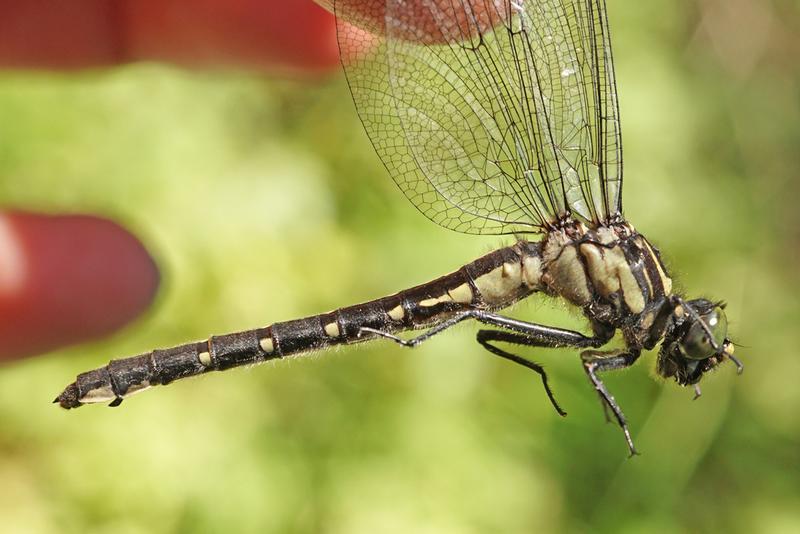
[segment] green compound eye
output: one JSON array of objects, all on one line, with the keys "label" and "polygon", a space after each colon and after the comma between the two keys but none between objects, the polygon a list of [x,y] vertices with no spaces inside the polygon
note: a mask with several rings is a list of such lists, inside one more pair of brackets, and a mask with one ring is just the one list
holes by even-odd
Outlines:
[{"label": "green compound eye", "polygon": [[[695,360],[702,360],[713,356],[716,352],[703,326],[697,321],[695,321],[681,342],[682,349],[687,358]],[[726,316],[723,310],[719,305],[709,312],[701,316],[711,332],[718,347],[722,347],[726,338],[728,325]]]}]

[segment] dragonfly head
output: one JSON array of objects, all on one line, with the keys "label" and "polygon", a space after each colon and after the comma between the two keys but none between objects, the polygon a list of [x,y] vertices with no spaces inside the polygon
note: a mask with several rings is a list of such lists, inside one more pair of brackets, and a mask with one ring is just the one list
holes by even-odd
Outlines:
[{"label": "dragonfly head", "polygon": [[734,345],[727,337],[728,325],[723,303],[700,299],[685,301],[677,297],[673,312],[658,358],[657,370],[660,375],[666,378],[674,377],[681,386],[697,384],[706,372],[710,371],[726,360],[731,360],[741,373],[742,365],[733,355]]}]

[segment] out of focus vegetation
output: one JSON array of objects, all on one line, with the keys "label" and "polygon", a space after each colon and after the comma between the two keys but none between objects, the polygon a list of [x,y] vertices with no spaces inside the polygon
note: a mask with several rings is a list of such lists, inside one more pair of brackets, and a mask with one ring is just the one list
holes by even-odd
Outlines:
[{"label": "out of focus vegetation", "polygon": [[[109,358],[324,311],[389,293],[455,269],[504,240],[466,236],[440,229],[419,215],[390,181],[360,128],[341,75],[316,84],[258,79],[247,75],[184,72],[152,64],[72,76],[4,73],[0,80],[0,196],[4,205],[48,211],[89,211],[115,218],[142,237],[157,257],[165,279],[158,304],[149,316],[103,344],[83,346],[10,364],[0,369],[0,532],[305,532],[356,533],[719,531],[723,532],[800,532],[800,357],[797,352],[800,167],[800,11],[796,2],[701,0],[689,2],[609,1],[625,139],[627,217],[662,249],[686,293],[725,299],[746,372],[739,379],[728,365],[704,382],[704,397],[692,403],[690,391],[653,380],[654,355],[607,381],[628,415],[641,456],[629,461],[619,430],[606,423],[573,351],[537,352],[569,417],[555,415],[534,374],[490,356],[475,344],[473,325],[454,330],[411,352],[387,343],[218,374],[149,392],[113,410],[93,406],[67,414],[49,402],[77,372],[104,364]],[[513,311],[521,318],[582,328],[582,319],[556,302],[535,299]]]}]

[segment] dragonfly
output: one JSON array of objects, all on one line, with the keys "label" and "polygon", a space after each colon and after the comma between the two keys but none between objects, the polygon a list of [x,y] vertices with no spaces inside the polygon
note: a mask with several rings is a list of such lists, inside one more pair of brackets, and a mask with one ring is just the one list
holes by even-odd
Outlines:
[{"label": "dragonfly", "polygon": [[[111,407],[146,389],[201,374],[324,350],[331,347],[385,339],[411,349],[466,320],[481,324],[475,340],[488,352],[538,373],[546,396],[558,414],[566,415],[553,394],[544,368],[532,359],[520,356],[517,349],[569,347],[579,351],[582,368],[600,399],[606,419],[618,423],[631,456],[637,453],[624,413],[602,380],[602,374],[632,366],[644,352],[659,346],[656,373],[700,394],[700,379],[727,360],[741,373],[742,363],[735,357],[723,302],[701,298],[689,299],[673,291],[673,282],[657,248],[624,218],[622,202],[623,166],[620,116],[605,0],[329,0],[336,17],[341,60],[358,115],[380,159],[405,196],[424,215],[442,227],[462,233],[516,236],[516,243],[491,252],[442,277],[385,297],[328,312],[110,361],[106,366],[80,374],[54,401],[66,409],[108,401]],[[579,309],[589,324],[585,332],[520,320],[503,314],[504,310],[535,293],[561,298]],[[608,348],[615,336],[621,337],[618,348]]]}]

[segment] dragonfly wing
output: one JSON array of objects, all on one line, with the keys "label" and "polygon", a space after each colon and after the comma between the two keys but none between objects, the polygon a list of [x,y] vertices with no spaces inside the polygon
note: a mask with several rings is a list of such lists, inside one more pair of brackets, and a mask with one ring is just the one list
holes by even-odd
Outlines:
[{"label": "dragonfly wing", "polygon": [[334,5],[338,20],[338,36],[344,70],[360,117],[379,156],[402,191],[421,212],[440,225],[459,232],[482,234],[546,232],[566,216],[597,225],[608,221],[621,211],[621,147],[617,100],[604,0],[337,0]]}]

